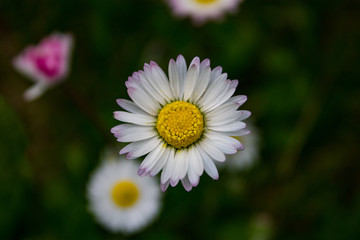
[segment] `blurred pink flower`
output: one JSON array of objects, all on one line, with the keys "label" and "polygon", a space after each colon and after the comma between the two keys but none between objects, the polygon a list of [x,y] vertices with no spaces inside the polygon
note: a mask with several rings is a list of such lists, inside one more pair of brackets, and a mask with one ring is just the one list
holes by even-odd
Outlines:
[{"label": "blurred pink flower", "polygon": [[237,9],[237,7],[242,0],[167,0],[173,11],[175,15],[182,17],[188,16],[192,18],[195,24],[202,24],[210,19],[221,19],[226,12],[235,12]]},{"label": "blurred pink flower", "polygon": [[69,34],[55,33],[45,38],[36,46],[30,46],[13,59],[13,65],[17,70],[27,76],[36,83],[26,91],[23,97],[27,100],[30,101],[38,97],[48,88],[62,81],[68,74],[71,50],[73,43],[73,37]]}]

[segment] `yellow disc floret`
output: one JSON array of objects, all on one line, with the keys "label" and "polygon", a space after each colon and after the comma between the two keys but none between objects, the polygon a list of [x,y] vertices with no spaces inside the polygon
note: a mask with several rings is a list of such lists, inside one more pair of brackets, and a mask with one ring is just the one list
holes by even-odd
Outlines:
[{"label": "yellow disc floret", "polygon": [[218,0],[194,0],[197,2],[201,4],[210,4],[217,1]]},{"label": "yellow disc floret", "polygon": [[124,181],[120,181],[115,184],[113,188],[111,193],[113,201],[117,206],[125,208],[129,207],[135,204],[137,201],[139,197],[139,192],[138,188],[133,182],[126,180]]},{"label": "yellow disc floret", "polygon": [[177,101],[169,104],[162,108],[158,115],[156,127],[161,137],[170,145],[176,148],[181,148],[186,147],[195,142],[201,137],[203,131],[204,123],[203,116],[198,108],[194,105],[190,103],[182,101]]}]

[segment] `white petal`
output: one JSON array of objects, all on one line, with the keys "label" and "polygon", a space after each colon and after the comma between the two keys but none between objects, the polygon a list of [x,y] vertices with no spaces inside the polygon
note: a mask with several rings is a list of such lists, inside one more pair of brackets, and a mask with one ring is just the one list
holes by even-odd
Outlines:
[{"label": "white petal", "polygon": [[147,174],[151,165],[154,165],[159,159],[165,150],[164,144],[161,141],[155,148],[155,149],[150,152],[145,158],[142,162],[139,169],[138,174],[141,176],[143,176]]},{"label": "white petal", "polygon": [[123,111],[115,111],[114,114],[114,118],[120,121],[125,122],[131,123],[144,126],[154,126],[156,121],[156,120],[153,116],[146,114],[136,114]]},{"label": "white petal", "polygon": [[170,180],[169,180],[165,182],[160,184],[161,191],[164,192],[166,191],[169,185]]},{"label": "white petal", "polygon": [[131,99],[141,108],[148,113],[154,116],[156,116],[160,107],[160,106],[157,101],[156,102],[153,98],[143,91],[139,89],[132,88],[128,88],[128,93]]},{"label": "white petal", "polygon": [[144,140],[153,137],[157,135],[156,131],[151,127],[137,126],[138,125],[128,124],[122,124],[112,128],[111,131],[117,139],[118,141],[123,142],[131,142]]},{"label": "white petal", "polygon": [[216,108],[221,105],[229,99],[234,93],[236,89],[237,82],[239,82],[236,80],[232,80],[234,81],[231,81],[228,87],[224,91],[220,92],[217,98],[210,102],[209,106],[206,108],[208,112]]},{"label": "white petal", "polygon": [[197,145],[197,149],[200,154],[204,164],[204,169],[207,174],[212,178],[216,180],[218,180],[219,176],[218,171],[214,162],[213,161],[206,152],[202,149],[200,145]]},{"label": "white petal", "polygon": [[211,71],[210,78],[210,80],[209,84],[212,84],[215,80],[216,79],[221,75],[222,71],[222,67],[219,66],[215,68]]},{"label": "white petal", "polygon": [[213,117],[209,117],[209,114],[205,114],[207,115],[207,122],[206,120],[207,126],[220,126],[224,125],[229,124],[236,121],[241,121],[247,118],[251,115],[251,112],[244,110],[240,110],[242,111],[232,111],[228,113],[219,114]]},{"label": "white petal", "polygon": [[174,187],[178,184],[179,180],[180,179],[174,179],[174,181],[171,177],[170,179],[170,184],[173,188]]},{"label": "white petal", "polygon": [[204,71],[207,67],[210,67],[210,60],[207,58],[203,60],[200,65],[200,72]]},{"label": "white petal", "polygon": [[188,176],[190,183],[191,181],[192,186],[197,186],[199,182],[199,178],[202,174],[204,169],[203,162],[199,153],[196,149],[197,148],[193,147],[189,149],[189,167]]},{"label": "white petal", "polygon": [[222,142],[218,141],[214,141],[213,143],[219,150],[225,154],[234,154],[236,153],[238,149],[235,147],[231,145],[228,145]]},{"label": "white petal", "polygon": [[241,144],[239,140],[233,137],[228,136],[220,133],[218,132],[213,131],[205,133],[205,136],[209,138],[210,140],[218,142],[221,142],[227,145],[229,145],[237,149],[239,149],[241,146]]},{"label": "white petal", "polygon": [[214,103],[219,96],[219,94],[223,93],[227,88],[230,84],[230,80],[226,80],[227,76],[226,72],[225,74],[220,75],[206,90],[202,97],[199,99],[198,103],[204,111],[207,111],[210,105]]},{"label": "white petal", "polygon": [[204,168],[203,163],[201,159],[201,157],[198,151],[195,146],[191,146],[193,147],[189,148],[189,163],[190,161],[189,170],[191,167],[198,176],[202,175]]},{"label": "white petal", "polygon": [[246,127],[246,124],[243,122],[237,121],[232,123],[220,126],[209,126],[207,127],[211,130],[225,132],[233,131],[237,131]]},{"label": "white petal", "polygon": [[203,94],[209,83],[210,79],[210,74],[211,70],[209,66],[207,67],[206,67],[201,71],[200,71],[198,83],[196,85],[192,95],[191,94],[190,101],[193,102],[197,102],[199,99]]},{"label": "white petal", "polygon": [[159,173],[162,168],[163,170],[163,166],[164,167],[170,155],[171,153],[172,155],[171,149],[173,148],[166,148],[164,153],[163,155],[151,169],[149,172],[150,177],[154,176]]},{"label": "white petal", "polygon": [[211,141],[211,140],[206,137],[199,143],[202,148],[209,156],[215,160],[220,162],[224,162],[226,158],[225,157],[224,153],[217,148]]},{"label": "white petal", "polygon": [[230,98],[227,102],[234,102],[238,104],[239,104],[239,106],[243,105],[247,100],[247,96],[243,95],[236,95],[238,96],[234,96]]},{"label": "white petal", "polygon": [[[143,71],[139,71],[139,75],[141,83],[146,90],[153,99],[157,99],[155,100],[162,105],[165,105],[166,101],[166,100],[159,90],[152,86],[156,85],[154,84],[150,84],[150,82],[152,82],[156,81],[156,78],[152,78],[151,73],[149,73],[150,70],[148,70],[148,72],[149,74],[147,74]],[[146,69],[151,67],[144,67]]]},{"label": "white petal", "polygon": [[[163,167],[166,163],[170,152],[168,148],[167,149],[166,144],[163,144],[162,147],[161,151],[157,157],[158,158],[154,161],[153,161],[146,166],[145,166],[143,170],[141,170],[142,175],[140,176],[146,176],[144,175],[150,174],[150,178],[151,177],[158,173]],[[154,168],[155,168],[156,172],[154,172]],[[159,169],[158,172],[156,169]]]},{"label": "white petal", "polygon": [[179,72],[176,63],[172,58],[169,63],[169,67],[168,67],[170,86],[172,91],[175,99],[178,100],[180,99],[180,86],[179,88],[180,83],[179,76]]},{"label": "white petal", "polygon": [[169,178],[174,181],[183,179],[188,171],[189,165],[188,151],[186,150],[178,150],[175,155],[175,160],[173,172],[172,176]]},{"label": "white petal", "polygon": [[127,156],[128,159],[134,159],[144,155],[148,153],[154,149],[161,141],[162,143],[162,139],[157,137],[153,137],[153,138],[148,139],[131,143],[124,147],[120,152],[120,154],[128,153]]},{"label": "white petal", "polygon": [[144,114],[148,114],[140,108],[133,102],[129,100],[123,99],[118,99],[116,100],[118,105],[125,110],[126,110],[132,113]]},{"label": "white petal", "polygon": [[161,183],[167,183],[165,182],[169,181],[170,177],[172,174],[174,168],[175,160],[175,152],[173,147],[171,151],[171,152],[165,165],[162,171],[161,178]]},{"label": "white petal", "polygon": [[180,100],[183,98],[184,90],[184,84],[187,73],[187,67],[186,62],[183,56],[181,55],[180,54],[177,58],[176,63],[178,69],[179,77],[179,98]]},{"label": "white petal", "polygon": [[199,65],[194,64],[190,66],[190,67],[185,80],[184,89],[184,96],[183,100],[186,101],[190,98],[198,81],[199,69]]},{"label": "white petal", "polygon": [[242,136],[247,135],[251,133],[251,131],[247,129],[241,129],[236,131],[222,132],[220,132],[214,131],[220,134],[222,134],[228,136]]},{"label": "white petal", "polygon": [[155,62],[151,61],[150,64],[150,69],[152,73],[153,78],[157,80],[154,83],[158,89],[159,89],[161,94],[163,94],[165,98],[169,101],[174,98],[173,92],[171,90],[168,78],[164,72]]},{"label": "white petal", "polygon": [[216,118],[224,115],[228,115],[231,114],[236,111],[237,107],[238,109],[238,104],[235,102],[227,102],[216,108],[206,113],[206,115],[207,119]]},{"label": "white petal", "polygon": [[189,192],[190,191],[191,191],[193,186],[191,184],[187,176],[186,177],[182,179],[182,184],[185,190]]}]

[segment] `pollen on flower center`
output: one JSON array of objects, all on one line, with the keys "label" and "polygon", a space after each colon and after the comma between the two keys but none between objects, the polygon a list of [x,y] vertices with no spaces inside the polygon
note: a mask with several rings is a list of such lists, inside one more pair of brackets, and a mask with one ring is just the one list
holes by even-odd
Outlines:
[{"label": "pollen on flower center", "polygon": [[111,193],[113,201],[114,201],[117,206],[125,208],[134,205],[137,201],[139,197],[139,192],[138,188],[135,184],[130,181],[121,181],[115,184],[113,188]]},{"label": "pollen on flower center", "polygon": [[161,137],[170,145],[176,148],[181,148],[186,147],[195,142],[200,138],[203,131],[204,122],[203,120],[203,116],[198,108],[194,105],[190,103],[181,101],[177,101],[169,104],[162,108],[158,115],[156,127]]},{"label": "pollen on flower center", "polygon": [[208,4],[218,1],[216,0],[194,0],[197,2],[201,4]]}]

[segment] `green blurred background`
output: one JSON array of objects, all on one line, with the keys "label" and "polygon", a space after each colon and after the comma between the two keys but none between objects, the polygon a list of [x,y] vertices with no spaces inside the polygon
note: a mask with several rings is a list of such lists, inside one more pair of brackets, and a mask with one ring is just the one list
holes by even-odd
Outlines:
[{"label": "green blurred background", "polygon": [[[70,0],[55,1],[47,0],[0,0],[0,239],[248,239],[252,240],[281,239],[360,239],[360,96],[360,20],[359,1],[323,0],[290,1],[280,0],[245,0],[237,14],[229,15],[222,22],[212,22],[196,28],[189,19],[180,20],[174,17],[164,1],[84,0],[80,1]],[[160,215],[145,231],[133,236],[116,235],[109,233],[96,223],[87,209],[86,186],[89,176],[99,163],[99,156],[106,146],[122,147],[110,133],[110,128],[118,124],[111,113],[119,108],[114,100],[118,98],[128,98],[124,83],[132,72],[141,69],[144,63],[154,59],[167,72],[168,60],[182,53],[189,63],[193,57],[210,58],[212,67],[221,65],[231,79],[240,79],[237,93],[248,95],[248,101],[242,108],[252,111],[251,121],[256,125],[261,136],[261,158],[251,169],[232,173],[221,171],[219,181],[213,181],[204,174],[198,186],[188,193],[180,186],[168,189],[164,196],[164,206]],[[32,83],[13,69],[11,61],[26,45],[38,43],[40,39],[55,31],[71,32],[75,38],[71,73],[65,82],[50,90],[37,100],[27,103],[22,98],[23,93]]]}]

